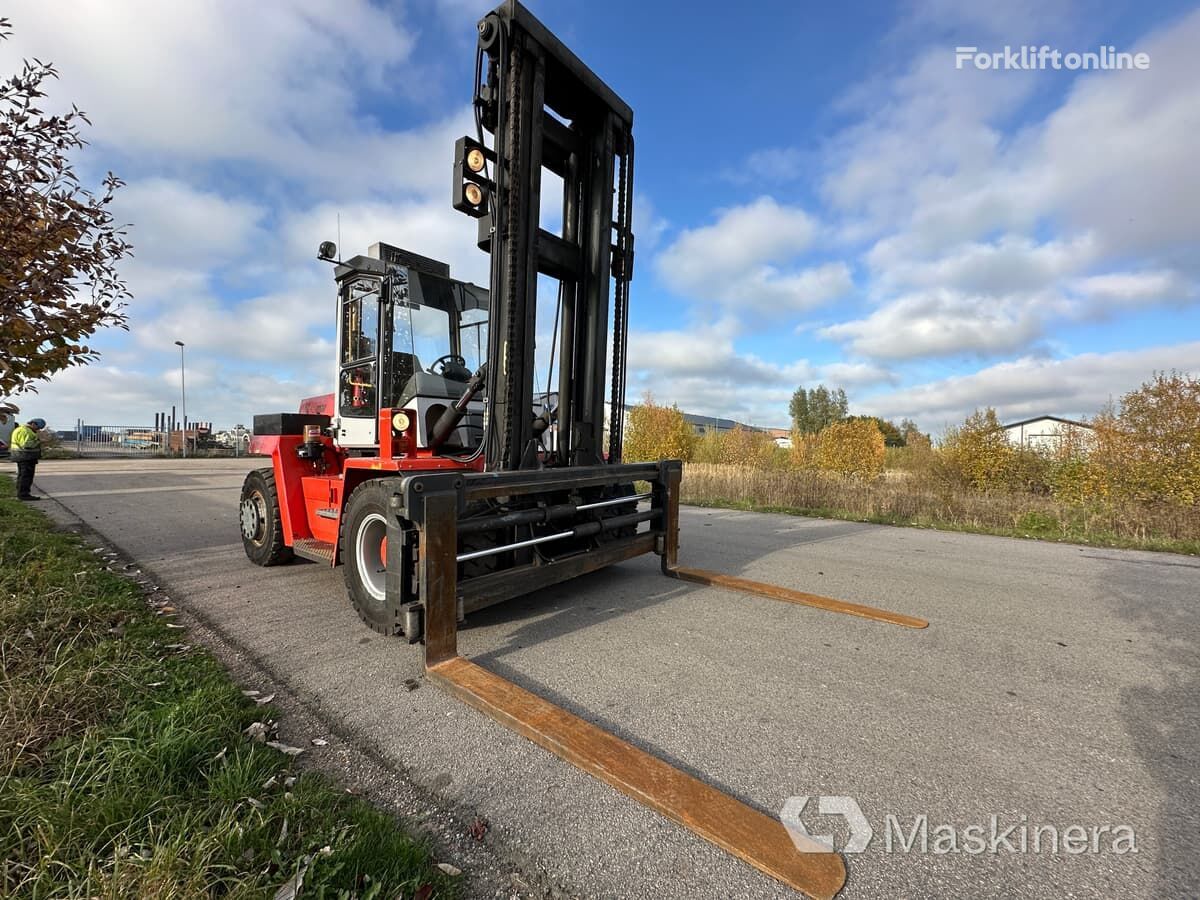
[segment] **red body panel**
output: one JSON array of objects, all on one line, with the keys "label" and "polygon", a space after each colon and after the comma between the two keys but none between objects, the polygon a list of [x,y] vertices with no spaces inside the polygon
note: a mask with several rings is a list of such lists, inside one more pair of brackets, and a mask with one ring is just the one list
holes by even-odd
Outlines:
[{"label": "red body panel", "polygon": [[[249,446],[252,453],[270,455],[277,488],[284,542],[289,548],[300,540],[314,539],[336,545],[346,501],[357,486],[368,479],[419,471],[458,469],[482,471],[485,465],[482,457],[469,463],[434,455],[429,450],[403,451],[412,435],[393,435],[391,429],[391,410],[383,410],[379,421],[382,448],[392,455],[368,457],[349,456],[326,436],[320,440],[326,449],[321,460],[301,459],[296,450],[305,442],[302,435],[254,435]],[[333,395],[305,399],[301,405],[301,413],[328,415],[333,406]]]},{"label": "red body panel", "polygon": [[302,414],[325,415],[333,417],[334,413],[334,396],[332,393],[304,399],[301,401],[299,412]]}]

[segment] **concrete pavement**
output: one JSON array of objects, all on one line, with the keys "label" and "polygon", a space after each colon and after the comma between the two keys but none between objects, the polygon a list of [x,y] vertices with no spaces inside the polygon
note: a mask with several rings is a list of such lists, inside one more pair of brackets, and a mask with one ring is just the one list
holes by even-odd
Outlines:
[{"label": "concrete pavement", "polygon": [[[1200,894],[1200,863],[1192,849],[1200,818],[1200,561],[1192,558],[689,507],[682,512],[681,562],[925,617],[931,628],[915,631],[667,580],[657,573],[657,558],[645,558],[478,613],[460,634],[460,652],[767,812],[776,813],[789,795],[813,796],[805,818],[811,830],[845,835],[839,819],[816,814],[817,794],[855,797],[877,834],[867,852],[848,856],[847,897],[1162,897]],[[249,565],[241,550],[235,513],[242,476],[262,460],[43,461],[35,484],[155,575],[174,596],[271,677],[304,698],[335,731],[368,750],[395,776],[455,810],[475,811],[493,825],[488,839],[498,856],[580,897],[789,897],[782,886],[424,683],[411,692],[404,681],[422,676],[418,650],[365,630],[345,599],[341,572],[302,562],[266,571]],[[1000,831],[1017,826],[995,852],[965,853],[964,829],[980,825],[986,838],[994,815]],[[926,816],[927,851],[885,848],[890,815],[906,835]],[[1086,853],[1048,852],[1050,827],[1061,836],[1074,824],[1089,834]],[[1122,825],[1135,832],[1137,852],[1113,853],[1110,831],[1092,848],[1092,828]],[[958,852],[934,853],[938,826],[956,835]],[[1042,852],[1018,852],[1022,830],[1030,848],[1039,825]]]}]

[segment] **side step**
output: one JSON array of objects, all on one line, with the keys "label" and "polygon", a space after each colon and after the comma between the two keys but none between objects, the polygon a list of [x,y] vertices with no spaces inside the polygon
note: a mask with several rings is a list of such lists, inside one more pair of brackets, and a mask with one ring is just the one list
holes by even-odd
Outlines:
[{"label": "side step", "polygon": [[294,541],[292,549],[295,555],[308,560],[332,566],[336,555],[336,546],[332,543],[315,539],[299,539]]},{"label": "side step", "polygon": [[428,668],[428,674],[464,702],[641,803],[735,855],[769,875],[818,900],[834,897],[846,882],[846,869],[841,856],[813,843],[813,852],[800,852],[781,821],[752,808],[621,739],[457,655]]}]

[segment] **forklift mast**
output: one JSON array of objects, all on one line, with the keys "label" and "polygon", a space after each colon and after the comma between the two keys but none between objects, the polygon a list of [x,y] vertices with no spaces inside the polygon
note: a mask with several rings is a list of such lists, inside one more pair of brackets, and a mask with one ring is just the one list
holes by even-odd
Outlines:
[{"label": "forklift mast", "polygon": [[[477,135],[460,139],[456,147],[454,207],[479,219],[478,245],[491,254],[490,358],[486,470],[509,471],[538,467],[538,434],[531,411],[535,404],[535,338],[539,274],[559,282],[552,367],[557,366],[557,442],[544,459],[545,466],[586,466],[621,461],[629,289],[633,263],[632,204],[633,161],[632,110],[571,51],[515,0],[511,0],[480,20],[474,92]],[[562,234],[546,231],[540,220],[543,190],[554,190],[543,178],[543,169],[555,174],[561,184]],[[606,375],[612,376],[607,448],[604,444]],[[610,361],[607,351],[610,316],[613,336]],[[485,146],[484,130],[492,134],[491,148]]]}]

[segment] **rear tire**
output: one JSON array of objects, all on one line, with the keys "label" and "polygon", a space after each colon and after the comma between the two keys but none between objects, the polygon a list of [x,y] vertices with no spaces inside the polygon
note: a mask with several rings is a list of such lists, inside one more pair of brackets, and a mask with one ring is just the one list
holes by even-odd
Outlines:
[{"label": "rear tire", "polygon": [[250,560],[257,565],[267,567],[292,561],[293,550],[284,544],[279,503],[273,470],[269,468],[250,471],[244,480],[239,508],[240,525],[245,553]]},{"label": "rear tire", "polygon": [[395,636],[403,631],[399,607],[390,605],[386,596],[386,560],[383,542],[387,533],[389,492],[386,483],[391,479],[377,478],[361,483],[350,495],[342,522],[341,553],[348,596],[352,605],[364,623],[377,632]]}]

